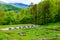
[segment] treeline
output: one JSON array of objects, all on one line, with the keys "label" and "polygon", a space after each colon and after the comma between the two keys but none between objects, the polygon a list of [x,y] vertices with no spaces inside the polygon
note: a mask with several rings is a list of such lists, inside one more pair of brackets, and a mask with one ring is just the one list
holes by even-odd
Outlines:
[{"label": "treeline", "polygon": [[60,22],[60,1],[58,0],[45,0],[43,1],[38,4],[32,5],[30,8],[30,14],[32,15],[30,19],[28,18],[29,19],[25,18],[23,20],[23,24],[25,20],[26,22],[25,23],[40,24],[45,24],[57,22]]},{"label": "treeline", "polygon": [[29,17],[29,14],[26,13],[28,13],[27,9],[20,9],[22,10],[17,13],[13,10],[9,11],[5,11],[8,9],[5,10],[4,8],[4,10],[0,9],[0,25],[4,25],[17,24],[21,24],[20,20],[21,21],[24,17],[27,17],[27,14]]},{"label": "treeline", "polygon": [[23,9],[17,13],[16,14],[14,10],[9,11],[3,10],[0,9],[0,25],[13,24],[44,24],[56,22],[60,22],[60,1],[58,0],[44,0],[45,1],[41,1],[39,4],[31,5],[30,8],[27,9]]},{"label": "treeline", "polygon": [[[33,10],[32,12],[32,16],[33,14],[35,19],[35,24],[45,24],[55,22],[59,22],[60,20],[59,16],[60,18],[60,1],[58,0],[45,0],[39,3],[40,4],[35,5],[30,9]],[[35,7],[35,8],[34,9],[34,7]],[[35,12],[34,13],[34,11],[35,11]],[[35,14],[35,15],[34,16],[34,14]],[[36,20],[37,20],[37,21],[36,22]]]}]

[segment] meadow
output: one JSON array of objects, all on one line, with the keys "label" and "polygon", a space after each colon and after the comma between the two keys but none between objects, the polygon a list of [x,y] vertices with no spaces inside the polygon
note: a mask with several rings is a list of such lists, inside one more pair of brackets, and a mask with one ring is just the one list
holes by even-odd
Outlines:
[{"label": "meadow", "polygon": [[[4,39],[9,40],[44,40],[42,39],[47,40],[60,40],[60,23],[50,23],[47,25],[42,25],[38,27],[25,29],[18,29],[5,31],[0,30],[0,40],[6,40]],[[25,35],[17,34],[19,33],[23,33]],[[7,26],[9,25],[7,25],[4,27],[8,26],[8,27],[12,25]],[[25,25],[27,25],[26,23]],[[31,25],[31,24],[30,23],[30,25]],[[15,26],[15,25],[14,24],[14,26]],[[17,26],[17,25],[16,24],[16,26]],[[20,26],[21,26],[21,25],[20,24]],[[1,26],[0,25],[0,27],[1,27]]]},{"label": "meadow", "polygon": [[[44,0],[40,2],[41,3],[35,4],[31,3],[28,7],[29,8],[19,8],[10,4],[6,4],[0,3],[0,36],[0,40],[60,40],[60,1],[58,0]],[[20,26],[18,27],[23,26],[21,27],[29,26],[27,27],[31,26],[31,28],[22,28],[16,29],[16,28],[16,27]],[[39,25],[32,28],[31,24],[32,26],[32,24],[37,25]],[[9,30],[1,30],[1,29],[5,29],[3,28],[10,28]],[[15,29],[13,29],[12,31],[10,27],[14,27]]]}]

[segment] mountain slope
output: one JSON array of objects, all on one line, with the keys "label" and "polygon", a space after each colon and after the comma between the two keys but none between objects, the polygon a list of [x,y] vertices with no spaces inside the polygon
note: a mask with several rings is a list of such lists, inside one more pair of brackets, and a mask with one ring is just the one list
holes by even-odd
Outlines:
[{"label": "mountain slope", "polygon": [[21,3],[10,3],[11,5],[21,8],[28,8],[29,6],[29,5]]},{"label": "mountain slope", "polygon": [[1,1],[0,0],[0,4],[8,4],[14,6],[21,8],[28,8],[29,6],[29,5],[21,3],[8,3]]},{"label": "mountain slope", "polygon": [[4,4],[0,3],[1,7],[2,5],[2,10],[6,10],[5,9],[9,11],[14,10],[16,12],[20,11],[22,8],[20,8],[13,6],[9,4]]}]

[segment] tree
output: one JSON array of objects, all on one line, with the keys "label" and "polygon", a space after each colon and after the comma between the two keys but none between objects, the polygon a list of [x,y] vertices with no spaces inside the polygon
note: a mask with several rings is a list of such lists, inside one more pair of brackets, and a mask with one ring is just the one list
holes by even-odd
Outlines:
[{"label": "tree", "polygon": [[14,11],[9,11],[11,12],[7,12],[6,15],[6,19],[4,19],[8,22],[5,24],[15,24],[15,21],[16,17]]},{"label": "tree", "polygon": [[[50,22],[56,22],[57,17],[59,21],[60,20],[59,16],[60,18],[60,16],[58,12],[59,8],[58,5],[59,7],[59,3],[57,2],[60,2],[60,1],[56,0],[45,0],[43,1],[38,4],[36,5],[38,6],[33,5],[32,7],[31,5],[30,11],[33,17],[31,18],[35,18],[35,21],[32,21],[36,23],[34,24],[46,24]],[[55,16],[58,15],[58,17]]]},{"label": "tree", "polygon": [[0,25],[4,24],[5,23],[5,19],[6,15],[5,13],[7,13],[2,10],[0,10]]}]

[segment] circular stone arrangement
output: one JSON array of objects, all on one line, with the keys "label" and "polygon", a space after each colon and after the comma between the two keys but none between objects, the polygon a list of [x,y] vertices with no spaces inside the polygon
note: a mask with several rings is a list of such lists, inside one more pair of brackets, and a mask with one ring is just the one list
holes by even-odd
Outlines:
[{"label": "circular stone arrangement", "polygon": [[7,28],[0,29],[1,30],[9,30],[20,29],[32,28],[37,27],[36,25],[32,25],[28,26],[19,26]]}]

